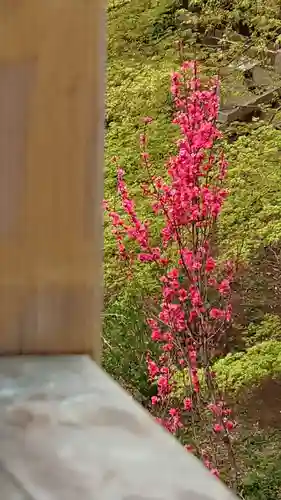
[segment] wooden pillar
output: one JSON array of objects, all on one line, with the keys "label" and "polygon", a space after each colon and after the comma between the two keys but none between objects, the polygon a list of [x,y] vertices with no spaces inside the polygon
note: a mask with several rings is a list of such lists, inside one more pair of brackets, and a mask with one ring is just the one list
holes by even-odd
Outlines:
[{"label": "wooden pillar", "polygon": [[102,283],[102,212],[101,207],[102,187],[103,114],[105,32],[103,0],[0,0],[0,354],[47,354],[86,353],[98,358],[100,346],[100,326]]}]

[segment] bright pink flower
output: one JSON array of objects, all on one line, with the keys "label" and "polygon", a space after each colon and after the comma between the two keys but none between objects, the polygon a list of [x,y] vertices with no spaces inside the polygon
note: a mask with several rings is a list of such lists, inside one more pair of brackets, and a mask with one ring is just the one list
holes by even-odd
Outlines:
[{"label": "bright pink flower", "polygon": [[152,396],[151,399],[151,403],[152,405],[156,405],[159,401],[159,398],[156,396]]},{"label": "bright pink flower", "polygon": [[173,350],[173,345],[172,343],[168,343],[162,346],[162,350],[165,352],[169,352]]},{"label": "bright pink flower", "polygon": [[176,416],[178,414],[178,410],[176,408],[172,408],[169,410],[169,414],[172,416]]},{"label": "bright pink flower", "polygon": [[179,270],[177,268],[173,268],[173,269],[169,271],[167,275],[169,277],[167,278],[174,279],[178,279],[179,275]]},{"label": "bright pink flower", "polygon": [[219,433],[223,431],[223,426],[220,424],[216,423],[215,425],[214,423],[213,429],[215,433]]},{"label": "bright pink flower", "polygon": [[165,396],[166,396],[171,393],[172,388],[169,382],[169,376],[167,375],[161,375],[158,379],[157,383],[158,389],[158,395],[162,397]]},{"label": "bright pink flower", "polygon": [[166,301],[171,301],[173,298],[175,294],[175,292],[172,287],[165,286],[163,289],[163,297],[164,297]]},{"label": "bright pink flower", "polygon": [[151,329],[155,328],[156,330],[158,327],[158,322],[154,319],[149,318],[147,321],[147,323],[150,327]]},{"label": "bright pink flower", "polygon": [[188,322],[191,323],[199,316],[198,311],[196,309],[192,309],[189,314]]},{"label": "bright pink flower", "polygon": [[146,253],[140,253],[138,256],[140,262],[152,262],[154,260],[153,255]]},{"label": "bright pink flower", "polygon": [[225,311],[221,309],[216,308],[212,308],[210,311],[210,317],[213,319],[224,319],[225,317]]},{"label": "bright pink flower", "polygon": [[209,278],[207,282],[210,287],[217,288],[218,284],[217,285],[217,280],[214,278]]},{"label": "bright pink flower", "polygon": [[208,257],[208,260],[207,258],[205,268],[207,272],[211,272],[215,269],[216,265],[215,261],[212,257]]},{"label": "bright pink flower", "polygon": [[154,361],[148,359],[147,364],[148,368],[149,376],[151,379],[155,379],[155,378],[159,373],[159,368]]},{"label": "bright pink flower", "polygon": [[197,287],[192,285],[189,289],[189,294],[191,303],[194,308],[202,306],[203,301],[202,300],[200,293]]},{"label": "bright pink flower", "polygon": [[230,281],[227,279],[223,279],[225,280],[222,280],[218,287],[218,289],[219,291],[222,296],[226,296],[229,295],[230,291]]},{"label": "bright pink flower", "polygon": [[184,408],[186,411],[190,411],[192,408],[192,400],[189,398],[185,398],[184,401]]},{"label": "bright pink flower", "polygon": [[227,322],[231,322],[232,314],[232,307],[230,303],[227,307],[226,311],[225,318]]},{"label": "bright pink flower", "polygon": [[187,300],[188,296],[188,295],[185,289],[180,289],[178,292],[178,296],[180,301],[183,302],[185,302]]},{"label": "bright pink flower", "polygon": [[159,341],[163,340],[163,336],[161,332],[158,328],[154,328],[156,329],[152,330],[151,335],[151,339],[154,341]]},{"label": "bright pink flower", "polygon": [[[208,366],[217,347],[218,332],[224,326],[223,321],[231,322],[232,308],[228,302],[234,269],[232,263],[227,263],[219,282],[215,274],[216,262],[212,256],[212,233],[214,225],[221,212],[227,193],[222,184],[227,170],[227,161],[216,145],[221,136],[217,123],[219,104],[217,80],[213,80],[208,88],[200,81],[197,62],[185,62],[179,72],[172,73],[171,86],[176,112],[173,123],[177,125],[181,135],[176,143],[177,154],[168,159],[164,178],[154,175],[147,147],[148,142],[146,132],[140,136],[140,148],[144,167],[152,186],[144,185],[143,194],[151,200],[152,215],[161,217],[161,228],[158,235],[150,229],[150,223],[139,218],[133,199],[129,195],[124,170],[118,166],[117,184],[122,208],[122,217],[115,211],[110,211],[108,203],[103,204],[108,213],[121,258],[130,264],[133,258],[146,265],[151,265],[151,272],[165,267],[166,274],[160,278],[162,294],[156,319],[148,320],[152,341],[161,342],[157,363],[148,358],[147,363],[149,379],[157,382],[157,395],[150,398],[153,409],[160,401],[163,417],[156,420],[172,434],[178,434],[188,416],[184,413],[182,422],[181,411],[176,407],[170,408],[171,397],[176,386],[174,375],[177,369],[190,374],[192,397],[183,399],[183,411],[195,413],[196,419],[199,406],[195,402],[199,401],[212,412],[206,418],[206,431],[210,430],[209,419],[213,419],[211,430],[222,437],[219,446],[223,445],[224,429],[231,431],[235,424],[229,419],[230,414],[214,388],[214,402],[208,404],[201,393],[198,370],[206,367],[201,351],[204,346]],[[200,453],[204,464],[216,477],[219,473],[215,466],[213,451],[203,452],[200,448],[200,443],[196,443],[196,452]],[[178,262],[172,269],[166,270],[169,263],[174,262],[174,250],[178,251]],[[147,126],[153,119],[145,116],[144,122]],[[212,303],[213,296],[218,299],[218,303]],[[156,241],[160,241],[159,248],[154,246]],[[214,305],[209,309],[210,302]],[[191,445],[185,448],[191,450]]]},{"label": "bright pink flower", "polygon": [[166,422],[165,426],[168,431],[172,433],[175,433],[178,429],[182,428],[183,424],[182,424],[180,415],[179,410],[175,408],[171,408],[169,411],[170,418],[166,420]]},{"label": "bright pink flower", "polygon": [[197,355],[196,350],[191,348],[189,348],[188,351],[189,358],[191,366],[192,368],[196,367]]},{"label": "bright pink flower", "polygon": [[225,426],[229,432],[230,431],[233,430],[234,426],[235,426],[234,422],[230,420],[228,420],[225,422]]}]

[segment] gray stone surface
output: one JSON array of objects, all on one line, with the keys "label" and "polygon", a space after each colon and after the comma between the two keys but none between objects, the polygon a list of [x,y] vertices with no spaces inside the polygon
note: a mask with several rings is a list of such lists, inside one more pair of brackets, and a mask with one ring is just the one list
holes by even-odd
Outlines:
[{"label": "gray stone surface", "polygon": [[218,118],[219,123],[230,123],[237,120],[241,120],[251,113],[258,109],[259,105],[264,104],[269,104],[274,98],[276,94],[280,96],[281,92],[281,87],[276,87],[258,95],[254,95],[246,102],[239,106],[234,106],[230,109],[222,107],[219,111]]},{"label": "gray stone surface", "polygon": [[233,495],[192,456],[188,454],[173,438],[169,436],[156,424],[142,408],[87,357],[67,357],[47,358],[16,357],[0,359],[0,495],[3,500],[177,500],[231,500]]},{"label": "gray stone surface", "polygon": [[6,500],[30,500],[32,497],[25,491],[23,486],[17,483],[17,481],[14,477],[10,475],[8,471],[4,470],[0,465],[0,491],[1,499]]}]

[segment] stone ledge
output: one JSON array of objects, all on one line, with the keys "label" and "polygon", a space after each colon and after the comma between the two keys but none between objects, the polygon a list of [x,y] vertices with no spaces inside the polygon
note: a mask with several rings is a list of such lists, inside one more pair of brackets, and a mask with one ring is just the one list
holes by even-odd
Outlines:
[{"label": "stone ledge", "polygon": [[27,357],[0,358],[0,490],[5,492],[5,500],[203,500],[231,500],[233,495],[192,456],[188,454],[176,441],[158,426],[142,408],[87,357]]}]

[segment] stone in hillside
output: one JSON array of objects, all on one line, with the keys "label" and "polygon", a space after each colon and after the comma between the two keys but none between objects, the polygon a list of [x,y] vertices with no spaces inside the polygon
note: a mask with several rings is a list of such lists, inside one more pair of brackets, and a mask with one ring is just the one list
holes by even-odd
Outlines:
[{"label": "stone in hillside", "polygon": [[261,104],[267,104],[271,102],[274,98],[276,94],[281,94],[281,86],[270,89],[260,95],[252,95],[252,97],[248,99],[248,101],[243,104],[235,106],[229,108],[222,106],[219,112],[218,121],[222,123],[228,124],[234,121],[243,120],[247,116],[257,110]]},{"label": "stone in hillside", "polygon": [[241,59],[230,64],[229,67],[233,69],[233,70],[240,71],[244,73],[248,72],[252,72],[255,67],[259,65],[258,61],[251,58],[241,58]]},{"label": "stone in hillside", "polygon": [[254,84],[258,87],[272,87],[274,82],[272,77],[269,71],[262,67],[257,65],[253,68],[252,73],[252,79]]}]

